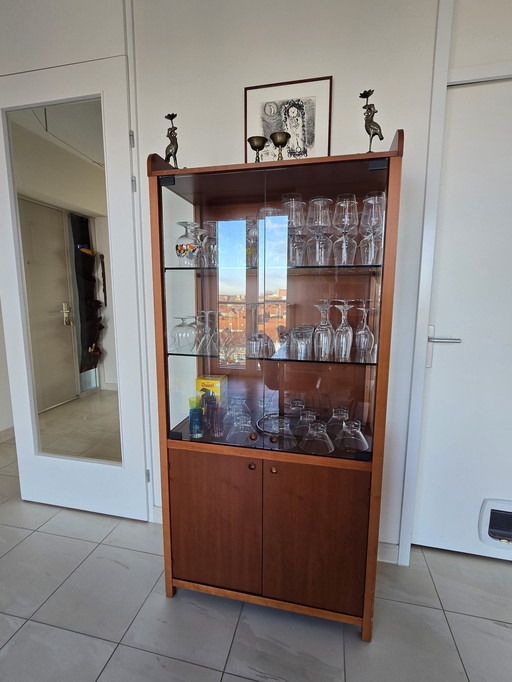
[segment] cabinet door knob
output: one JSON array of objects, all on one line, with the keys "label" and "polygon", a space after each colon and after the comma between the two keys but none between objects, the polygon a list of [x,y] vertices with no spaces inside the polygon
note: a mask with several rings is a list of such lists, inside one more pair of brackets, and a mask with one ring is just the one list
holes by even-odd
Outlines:
[{"label": "cabinet door knob", "polygon": [[252,463],[249,463],[248,468],[251,470],[255,470],[256,468],[256,464],[254,462],[250,462]]},{"label": "cabinet door knob", "polygon": [[272,466],[270,469],[271,474],[277,474],[278,470],[275,466]]}]

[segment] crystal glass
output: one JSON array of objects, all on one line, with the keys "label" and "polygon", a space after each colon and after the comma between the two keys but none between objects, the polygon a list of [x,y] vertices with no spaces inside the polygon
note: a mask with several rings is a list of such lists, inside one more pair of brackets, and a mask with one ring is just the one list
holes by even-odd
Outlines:
[{"label": "crystal glass", "polygon": [[351,237],[345,234],[338,239],[333,243],[334,265],[341,266],[352,265],[354,264],[357,247],[357,242]]},{"label": "crystal glass", "polygon": [[246,219],[246,267],[258,267],[258,219],[248,216]]},{"label": "crystal glass", "polygon": [[282,416],[277,413],[266,414],[261,421],[261,427],[264,433],[268,436],[269,445],[270,449],[287,450],[292,450],[297,447],[298,441],[293,434],[291,428],[291,422],[290,417]]},{"label": "crystal glass", "polygon": [[206,238],[202,245],[203,253],[203,265],[206,267],[216,267],[218,263],[217,240],[217,221],[203,221],[203,228],[207,234]]},{"label": "crystal glass", "polygon": [[287,192],[289,193],[284,193],[281,198],[281,203],[282,201],[283,207],[287,202],[291,201],[295,201],[302,202],[303,198],[301,193],[295,192]]},{"label": "crystal glass", "polygon": [[340,447],[344,449],[348,452],[363,452],[369,449],[368,443],[361,430],[361,422],[358,420],[347,420],[344,424],[343,428],[336,438],[334,443],[336,447]]},{"label": "crystal glass", "polygon": [[324,233],[328,231],[332,223],[332,218],[331,214],[333,201],[329,198],[325,197],[315,197],[310,200],[308,210],[306,225],[308,229],[313,233]]},{"label": "crystal glass", "polygon": [[377,265],[382,263],[382,238],[374,234],[369,234],[361,240],[358,246],[359,258],[360,263],[364,265]]},{"label": "crystal glass", "polygon": [[311,266],[328,266],[332,264],[333,243],[328,237],[319,233],[317,234],[306,242],[307,264]]},{"label": "crystal glass", "polygon": [[224,408],[217,404],[210,407],[209,424],[209,428],[211,436],[217,438],[224,436]]},{"label": "crystal glass", "polygon": [[333,452],[335,448],[333,443],[326,431],[326,426],[325,422],[319,421],[314,421],[310,423],[308,432],[300,443],[299,447],[305,452],[309,454],[320,455],[327,455]]},{"label": "crystal glass", "polygon": [[334,360],[340,362],[345,362],[350,360],[350,356],[353,340],[353,331],[351,326],[348,322],[347,315],[349,310],[355,306],[348,305],[348,301],[344,300],[341,304],[334,306],[341,312],[342,318],[340,324],[335,332],[334,339]]},{"label": "crystal glass", "polygon": [[342,430],[345,422],[349,417],[349,413],[348,408],[344,407],[335,407],[332,411],[332,415],[327,423],[327,432],[330,438],[334,441],[335,439]]},{"label": "crystal glass", "polygon": [[177,238],[175,248],[179,266],[184,267],[196,267],[200,265],[201,241],[196,232],[200,225],[195,222],[183,221],[176,223],[184,229],[184,233]]},{"label": "crystal glass", "polygon": [[301,439],[306,435],[309,429],[310,424],[316,420],[317,416],[314,410],[307,409],[303,409],[300,413],[299,419],[293,427],[293,435]]},{"label": "crystal glass", "polygon": [[354,194],[342,194],[337,197],[336,204],[332,221],[332,225],[337,232],[343,235],[353,235],[357,233],[357,227],[359,220],[359,218],[357,202]]},{"label": "crystal glass", "polygon": [[361,214],[360,229],[360,233],[364,236],[382,232],[384,221],[384,209],[382,201],[375,197],[363,199],[363,209]]},{"label": "crystal glass", "polygon": [[201,339],[197,345],[197,350],[198,354],[215,356],[218,355],[218,332],[217,328],[218,312],[217,310],[207,310],[201,312],[204,316],[204,328]]},{"label": "crystal glass", "polygon": [[255,303],[246,306],[249,313],[249,317],[248,321],[249,325],[246,343],[246,358],[271,358],[275,353],[275,347],[271,338],[265,333],[259,331],[259,325],[258,321],[259,313],[259,304]]},{"label": "crystal glass", "polygon": [[291,330],[290,335],[290,359],[301,360],[307,361],[312,359],[313,355],[313,339],[314,327],[310,326],[300,326]]},{"label": "crystal glass", "polygon": [[305,225],[305,202],[296,199],[292,199],[283,203],[284,210],[288,218],[288,230],[289,234],[288,245],[288,265],[298,267],[302,266],[306,264],[306,241],[300,236]]},{"label": "crystal glass", "polygon": [[332,353],[334,345],[334,329],[328,318],[328,312],[331,306],[331,301],[324,301],[314,306],[320,311],[321,317],[320,323],[315,329],[313,338],[314,354],[315,360],[322,361],[329,361],[332,357]]},{"label": "crystal glass", "polygon": [[361,307],[357,308],[362,312],[362,317],[361,324],[358,328],[355,335],[355,346],[358,351],[367,352],[372,350],[374,343],[374,336],[367,323],[367,318],[369,309],[365,307]]},{"label": "crystal glass", "polygon": [[251,417],[251,413],[247,405],[245,395],[238,395],[230,398],[228,404],[228,408],[224,416],[224,432],[227,433],[233,425],[237,416],[243,415]]},{"label": "crystal glass", "polygon": [[233,445],[242,446],[252,446],[257,437],[257,435],[253,427],[251,417],[245,414],[240,414],[235,416],[233,425],[227,434],[226,437],[227,442]]},{"label": "crystal glass", "polygon": [[182,321],[171,328],[170,343],[170,352],[188,353],[192,353],[195,346],[196,338],[196,327],[191,323],[185,321],[195,319],[189,315],[184,317],[176,317],[173,319],[178,319]]}]

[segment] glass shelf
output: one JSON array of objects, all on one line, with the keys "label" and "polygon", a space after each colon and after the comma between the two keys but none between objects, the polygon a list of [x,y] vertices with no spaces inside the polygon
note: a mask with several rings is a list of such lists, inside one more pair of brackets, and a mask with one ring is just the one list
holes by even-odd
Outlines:
[{"label": "glass shelf", "polygon": [[[331,453],[327,455],[314,455],[306,452],[299,447],[285,450],[278,447],[277,443],[271,443],[270,436],[262,434],[259,430],[255,429],[256,438],[244,447],[254,450],[295,453],[305,456],[311,456],[326,457],[338,459],[346,459],[354,461],[368,462],[372,462],[372,438],[367,429],[363,427],[362,431],[369,444],[369,449],[363,452],[355,452],[337,448]],[[240,447],[232,444],[227,441],[225,436],[216,438],[208,434],[200,438],[190,438],[189,427],[189,420],[185,419],[171,430],[168,435],[170,441],[182,440],[197,443],[207,443],[220,444],[231,447]]]},{"label": "glass shelf", "polygon": [[[330,265],[328,266],[287,266],[286,269],[289,275],[312,274],[320,273],[328,275],[340,273],[366,275],[371,274],[379,274],[382,269],[382,265],[356,265],[336,266]],[[202,272],[215,272],[220,269],[216,266],[210,266],[206,267],[202,266],[193,267],[171,266],[164,266],[164,271],[172,271],[187,272],[191,271]],[[221,269],[222,272],[237,271],[244,270],[250,273],[254,273],[258,272],[258,267],[236,266],[231,266]],[[273,268],[268,266],[264,269],[271,271],[279,268]]]},{"label": "glass shelf", "polygon": [[[272,363],[281,362],[297,364],[330,365],[345,365],[368,366],[377,366],[377,361],[373,359],[367,360],[359,360],[356,356],[357,351],[352,352],[353,357],[347,361],[338,361],[330,360],[326,361],[316,360],[302,360],[284,357],[277,357],[277,354],[270,358],[258,357],[246,357],[246,361],[270,362]],[[208,358],[219,359],[219,355],[198,354],[173,351],[168,351],[167,356],[175,356],[197,358]]]}]

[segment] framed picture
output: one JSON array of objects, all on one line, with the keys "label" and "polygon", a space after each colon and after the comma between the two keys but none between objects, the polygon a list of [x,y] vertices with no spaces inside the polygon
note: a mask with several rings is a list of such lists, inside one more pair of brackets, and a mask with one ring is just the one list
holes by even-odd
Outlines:
[{"label": "framed picture", "polygon": [[[332,76],[319,78],[245,87],[245,141],[250,136],[260,135],[267,138],[268,142],[260,154],[261,161],[277,160],[278,151],[270,139],[271,133],[283,130],[291,134],[287,145],[283,150],[283,159],[300,159],[330,155],[330,143]],[[245,146],[245,161],[254,160],[255,153],[246,141]]]}]

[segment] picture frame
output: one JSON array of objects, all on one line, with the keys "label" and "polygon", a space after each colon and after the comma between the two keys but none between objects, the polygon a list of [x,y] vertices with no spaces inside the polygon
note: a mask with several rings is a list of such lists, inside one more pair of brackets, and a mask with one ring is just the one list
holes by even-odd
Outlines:
[{"label": "picture frame", "polygon": [[244,129],[245,137],[245,163],[254,158],[254,152],[246,141],[248,137],[258,135],[266,137],[269,141],[259,155],[261,161],[277,160],[278,151],[270,140],[270,133],[285,130],[291,134],[289,142],[283,150],[283,160],[330,156],[332,92],[332,76],[316,78],[246,87],[244,101],[245,123]]}]

